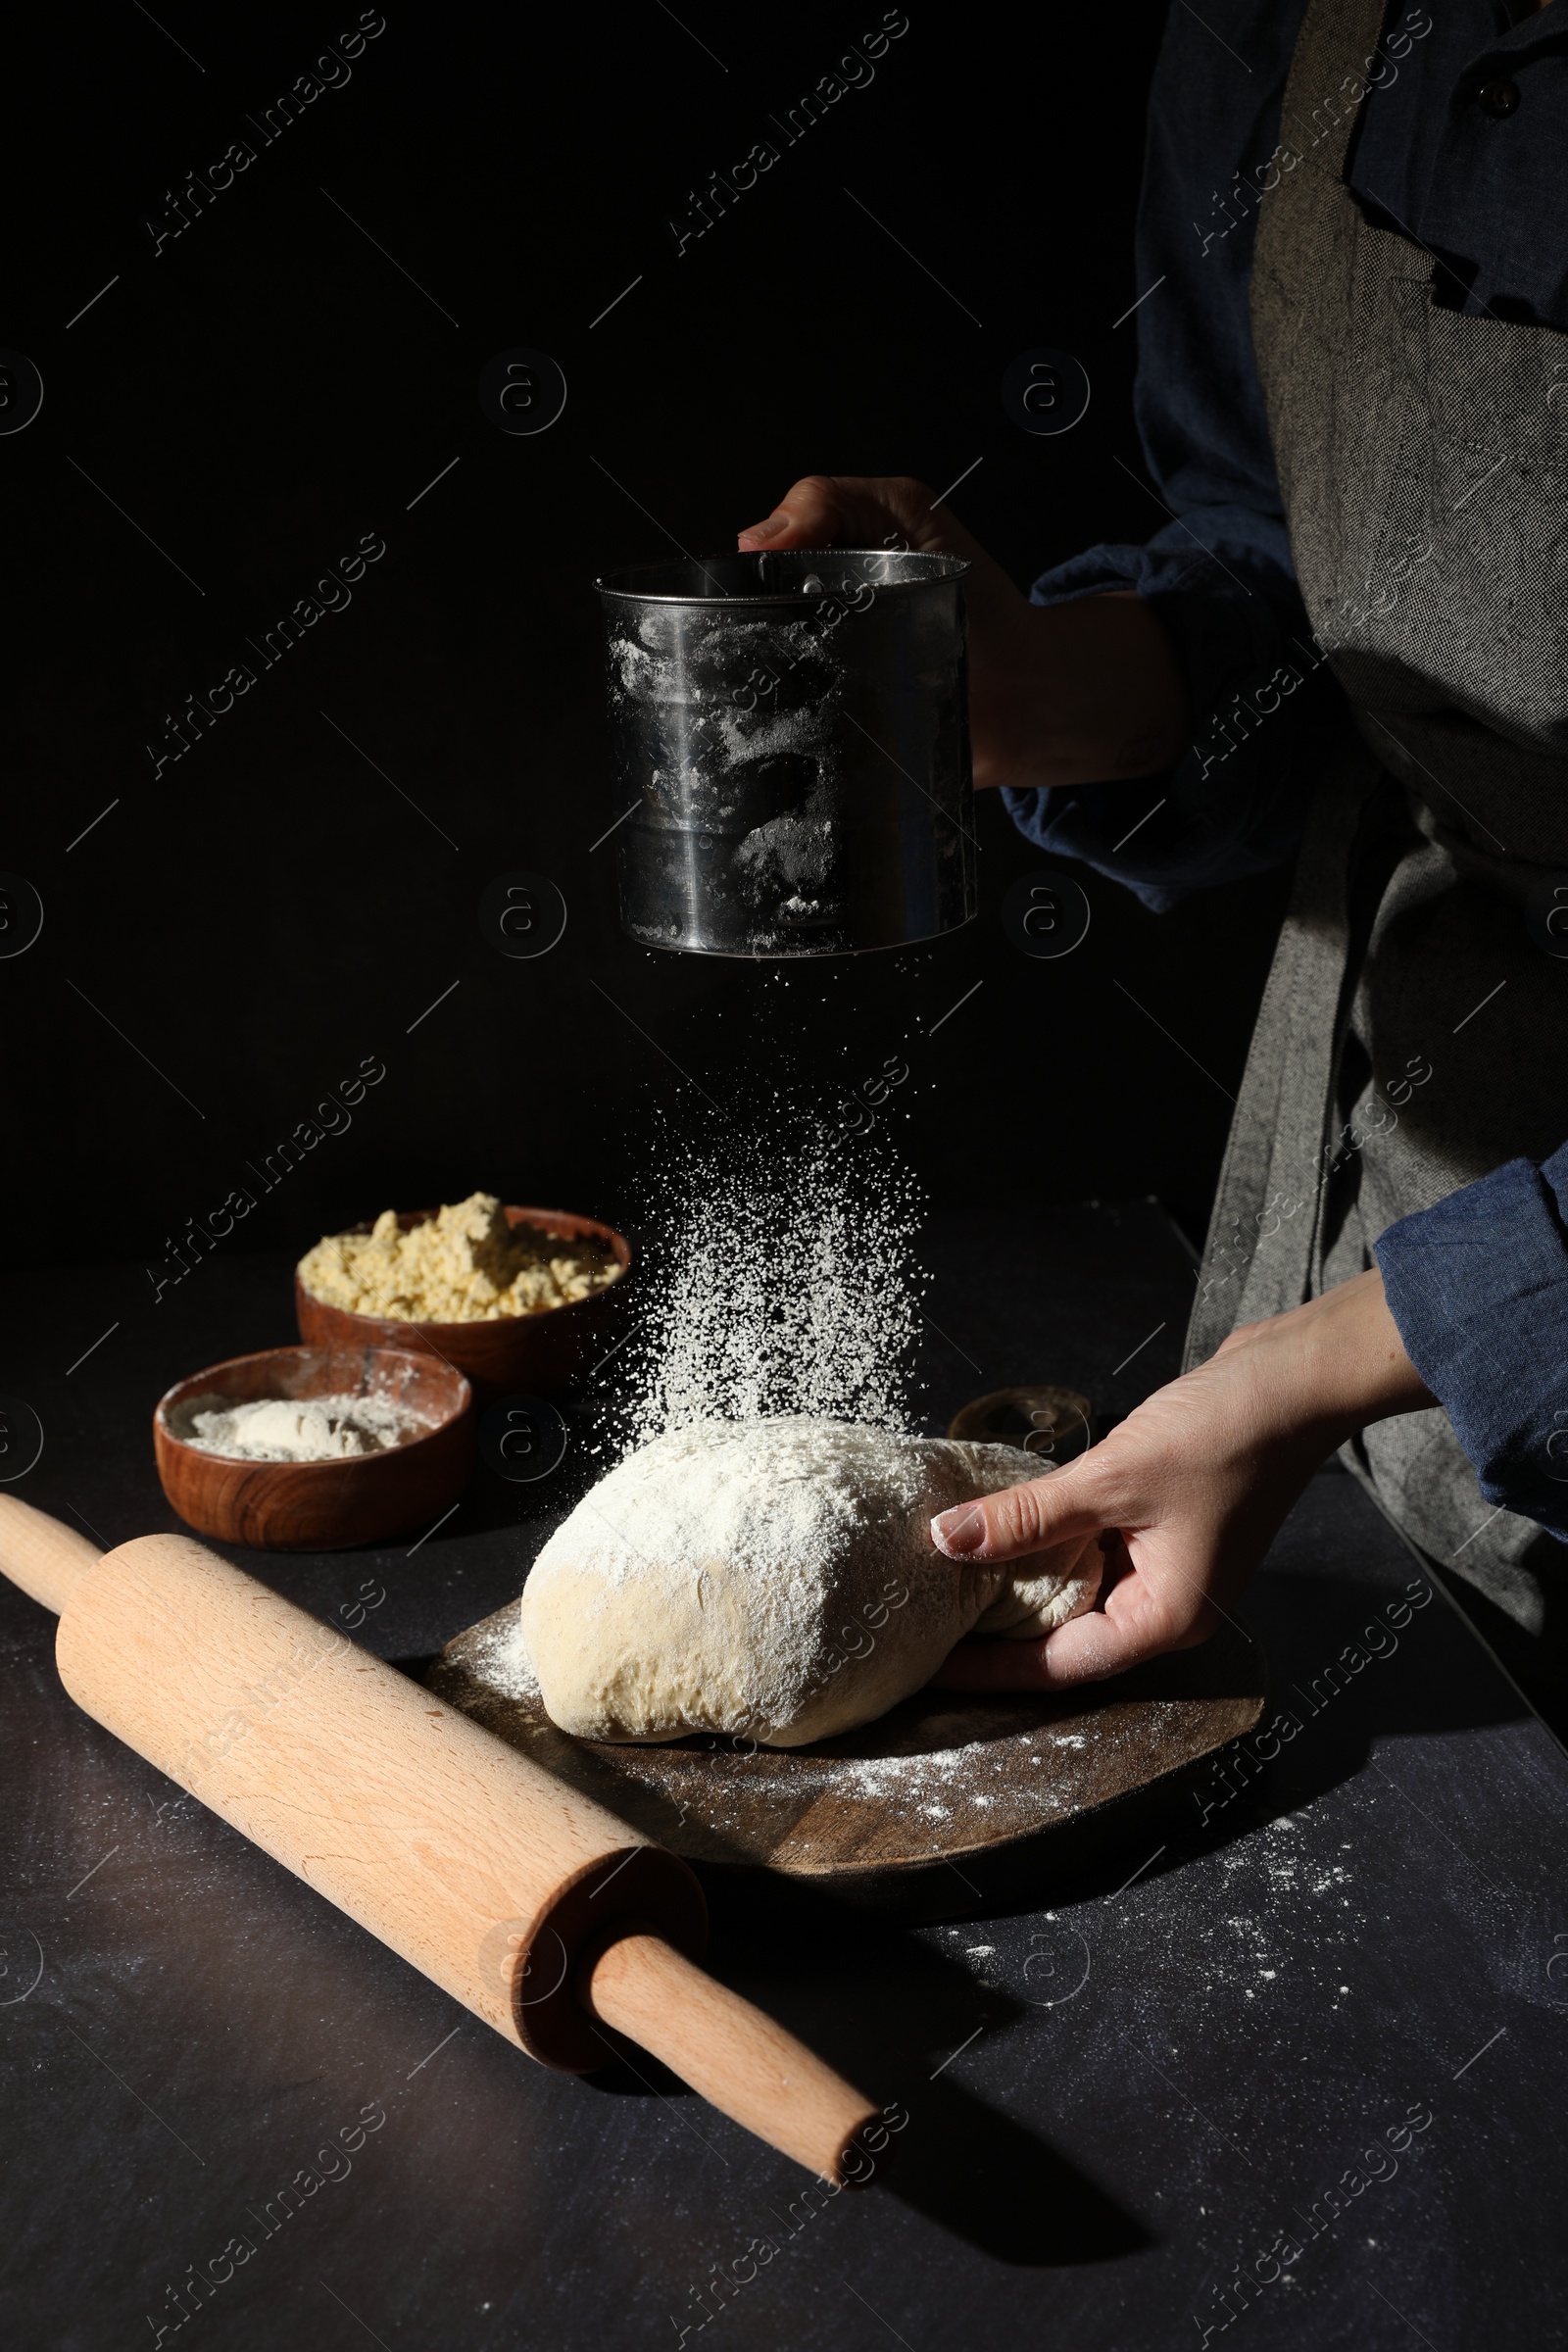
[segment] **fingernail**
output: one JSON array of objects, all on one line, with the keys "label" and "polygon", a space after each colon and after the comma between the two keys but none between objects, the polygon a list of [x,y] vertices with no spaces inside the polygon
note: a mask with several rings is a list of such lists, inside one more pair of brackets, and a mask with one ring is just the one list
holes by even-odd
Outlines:
[{"label": "fingernail", "polygon": [[782,514],[776,513],[758,524],[745,528],[738,536],[738,547],[744,551],[759,541],[776,536],[779,530],[784,527],[787,519]]},{"label": "fingernail", "polygon": [[984,1514],[973,1504],[956,1508],[940,1515],[931,1521],[931,1532],[938,1548],[950,1556],[962,1556],[980,1548],[985,1537]]}]

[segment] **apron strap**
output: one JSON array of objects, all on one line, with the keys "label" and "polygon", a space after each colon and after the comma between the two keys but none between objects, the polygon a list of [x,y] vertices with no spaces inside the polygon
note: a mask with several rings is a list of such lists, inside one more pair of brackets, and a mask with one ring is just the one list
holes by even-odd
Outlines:
[{"label": "apron strap", "polygon": [[1359,959],[1350,901],[1359,836],[1384,771],[1364,746],[1350,742],[1335,757],[1318,784],[1295,877],[1292,900],[1264,992],[1222,1167],[1186,1345],[1184,1370],[1206,1358],[1237,1324],[1284,1311],[1311,1297],[1322,1255],[1324,1208],[1333,1154],[1327,1148],[1338,1068]]}]

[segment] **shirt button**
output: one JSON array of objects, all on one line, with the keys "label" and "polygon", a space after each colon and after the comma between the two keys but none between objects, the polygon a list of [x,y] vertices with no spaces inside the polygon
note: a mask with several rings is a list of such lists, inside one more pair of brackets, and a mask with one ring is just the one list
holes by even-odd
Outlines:
[{"label": "shirt button", "polygon": [[1517,83],[1510,79],[1500,79],[1485,83],[1478,92],[1477,102],[1483,112],[1494,119],[1502,119],[1516,111],[1520,103],[1520,92]]}]

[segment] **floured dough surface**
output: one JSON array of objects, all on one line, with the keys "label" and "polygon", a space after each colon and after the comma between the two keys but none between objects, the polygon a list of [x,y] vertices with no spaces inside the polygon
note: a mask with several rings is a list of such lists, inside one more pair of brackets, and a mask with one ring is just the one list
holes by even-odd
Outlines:
[{"label": "floured dough surface", "polygon": [[928,1520],[950,1506],[1042,1475],[1038,1458],[1006,1446],[901,1437],[858,1425],[799,1415],[749,1422],[701,1421],[632,1452],[583,1498],[539,1553],[520,1601],[522,1634],[551,1720],[572,1736],[603,1740],[663,1741],[701,1731],[746,1735],[768,1746],[793,1747],[867,1723],[923,1686],[956,1642],[971,1631],[1034,1638],[1091,1606],[1099,1588],[1102,1555],[1091,1538],[1006,1565],[960,1565],[936,1552]]}]

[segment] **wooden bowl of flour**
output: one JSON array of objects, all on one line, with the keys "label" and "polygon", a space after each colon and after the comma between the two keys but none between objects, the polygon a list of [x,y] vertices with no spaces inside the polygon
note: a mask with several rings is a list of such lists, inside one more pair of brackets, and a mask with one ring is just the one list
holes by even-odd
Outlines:
[{"label": "wooden bowl of flour", "polygon": [[[627,1329],[624,1298],[633,1257],[629,1241],[612,1226],[574,1212],[507,1204],[503,1211],[509,1226],[530,1225],[561,1241],[591,1240],[607,1247],[622,1270],[618,1277],[584,1298],[523,1314],[454,1322],[395,1320],[337,1307],[312,1295],[295,1276],[296,1315],[302,1339],[318,1346],[368,1346],[430,1353],[466,1376],[482,1402],[511,1391],[548,1396],[561,1394],[578,1374],[589,1371],[617,1345]],[[436,1210],[399,1212],[397,1223],[404,1232],[432,1219]],[[368,1221],[348,1230],[368,1234]]]},{"label": "wooden bowl of flour", "polygon": [[[285,1347],[228,1359],[179,1381],[160,1399],[153,1416],[155,1453],[163,1491],[179,1517],[203,1535],[257,1548],[296,1551],[343,1548],[426,1530],[458,1499],[474,1460],[476,1411],[471,1385],[461,1372],[427,1353],[353,1346],[346,1348]],[[385,1399],[411,1427],[411,1434],[381,1450],[326,1460],[257,1460],[211,1452],[190,1442],[195,1412],[267,1399],[301,1400],[345,1395]]]}]

